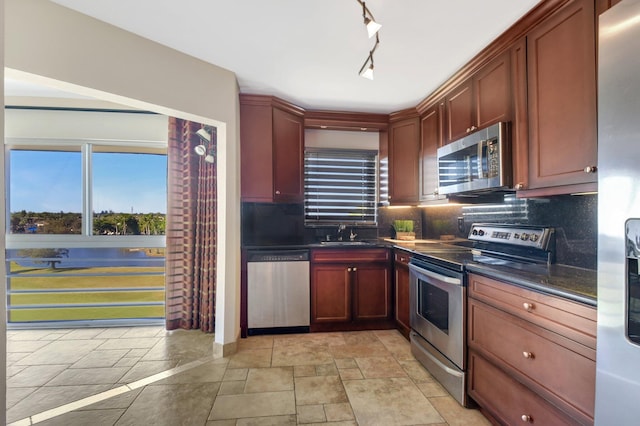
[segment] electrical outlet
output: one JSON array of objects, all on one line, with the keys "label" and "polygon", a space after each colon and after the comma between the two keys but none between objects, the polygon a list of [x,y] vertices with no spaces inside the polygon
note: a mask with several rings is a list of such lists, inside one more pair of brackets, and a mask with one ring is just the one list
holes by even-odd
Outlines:
[{"label": "electrical outlet", "polygon": [[465,226],[463,217],[458,217],[457,219],[457,223],[458,229],[462,234],[466,234]]}]

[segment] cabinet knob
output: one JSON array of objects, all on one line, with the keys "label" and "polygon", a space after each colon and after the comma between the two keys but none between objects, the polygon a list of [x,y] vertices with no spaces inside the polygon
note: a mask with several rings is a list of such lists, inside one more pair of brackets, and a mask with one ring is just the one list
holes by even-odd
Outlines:
[{"label": "cabinet knob", "polygon": [[471,130],[471,128],[467,128],[466,131],[466,133],[469,133]]},{"label": "cabinet knob", "polygon": [[357,271],[357,268],[353,267],[355,268],[352,268],[352,271],[355,272]]},{"label": "cabinet knob", "polygon": [[532,359],[534,358],[534,354],[531,352],[523,351],[523,357],[527,359]]},{"label": "cabinet knob", "polygon": [[477,129],[478,128],[474,125],[472,125],[470,129],[470,131],[473,131]]},{"label": "cabinet knob", "polygon": [[513,187],[517,190],[521,190],[524,189],[525,185],[522,183],[518,183]]},{"label": "cabinet knob", "polygon": [[346,269],[348,270],[346,271],[351,272],[352,270],[352,268],[350,267]]},{"label": "cabinet knob", "polygon": [[275,193],[276,195],[280,195],[282,193],[278,190],[276,190]]},{"label": "cabinet knob", "polygon": [[584,173],[596,173],[597,171],[597,166],[587,166],[583,169]]},{"label": "cabinet knob", "polygon": [[434,195],[438,195],[439,193],[439,188],[435,188],[433,193]]},{"label": "cabinet knob", "polygon": [[522,421],[528,423],[532,423],[533,421],[532,417],[529,415],[523,414],[521,417]]},{"label": "cabinet knob", "polygon": [[523,305],[524,309],[528,312],[532,312],[533,308],[534,310],[534,305],[532,303],[524,302]]}]

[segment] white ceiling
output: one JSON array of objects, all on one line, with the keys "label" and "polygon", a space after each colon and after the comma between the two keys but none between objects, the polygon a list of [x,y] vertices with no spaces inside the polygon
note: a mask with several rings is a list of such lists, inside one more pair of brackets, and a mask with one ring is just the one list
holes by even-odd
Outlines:
[{"label": "white ceiling", "polygon": [[374,43],[374,39],[368,39],[362,18],[362,9],[356,0],[168,0],[120,0],[98,1],[74,0],[51,0],[59,4],[232,71],[236,74],[241,92],[275,95],[305,108],[387,113],[416,105],[477,53],[539,2],[535,0],[382,0],[370,0],[366,3],[376,20],[384,26],[380,31],[380,44],[375,54],[375,80],[369,81],[357,75]]}]

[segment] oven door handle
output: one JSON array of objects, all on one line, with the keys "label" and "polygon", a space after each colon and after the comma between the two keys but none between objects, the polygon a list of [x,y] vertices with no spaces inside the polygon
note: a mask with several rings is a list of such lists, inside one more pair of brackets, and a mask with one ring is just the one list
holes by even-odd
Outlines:
[{"label": "oven door handle", "polygon": [[454,285],[458,285],[458,286],[462,285],[462,280],[458,278],[449,277],[432,271],[426,270],[422,268],[409,264],[409,268],[418,274],[421,274],[443,282]]}]

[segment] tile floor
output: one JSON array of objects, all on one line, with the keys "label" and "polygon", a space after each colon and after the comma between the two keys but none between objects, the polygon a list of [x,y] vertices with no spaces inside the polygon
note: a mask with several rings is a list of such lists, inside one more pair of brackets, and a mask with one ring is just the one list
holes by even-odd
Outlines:
[{"label": "tile floor", "polygon": [[212,357],[212,336],[196,331],[166,331],[160,327],[8,331],[7,378],[7,423],[15,425],[161,425],[252,426],[309,424],[342,425],[490,425],[478,411],[461,408],[411,355],[409,343],[395,330],[357,332],[345,332],[251,337],[240,341],[238,352],[229,358],[216,359]]}]

